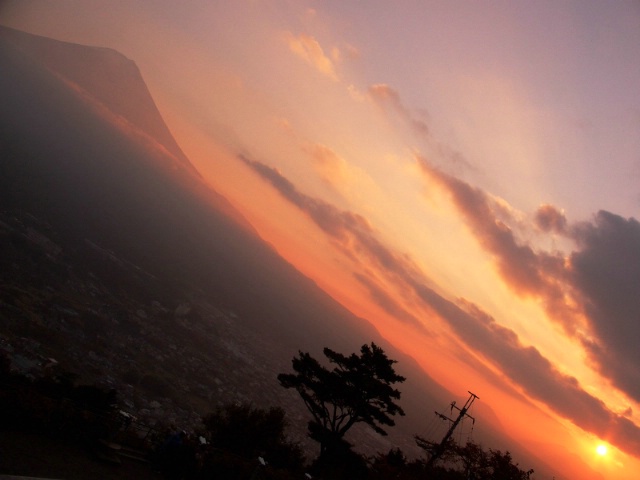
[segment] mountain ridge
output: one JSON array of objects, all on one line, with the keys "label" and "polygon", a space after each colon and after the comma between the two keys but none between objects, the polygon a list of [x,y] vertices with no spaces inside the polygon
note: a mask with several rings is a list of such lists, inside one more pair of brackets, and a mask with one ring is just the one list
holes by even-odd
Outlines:
[{"label": "mountain ridge", "polygon": [[[23,54],[35,60],[50,70],[84,91],[115,114],[125,118],[157,141],[196,175],[200,176],[199,172],[192,165],[175,140],[164,122],[135,62],[114,49],[103,47],[91,47],[47,38],[31,34],[0,25],[0,38],[11,43]],[[132,94],[121,89],[123,77],[128,77],[126,82],[128,88],[136,87],[136,91]]]}]

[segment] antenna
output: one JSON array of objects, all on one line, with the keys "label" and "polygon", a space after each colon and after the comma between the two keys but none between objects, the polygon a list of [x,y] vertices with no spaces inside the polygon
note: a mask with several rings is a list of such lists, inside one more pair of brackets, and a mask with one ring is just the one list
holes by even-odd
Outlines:
[{"label": "antenna", "polygon": [[480,398],[472,392],[468,391],[470,395],[462,408],[457,407],[455,400],[450,405],[451,414],[455,408],[459,413],[455,420],[435,411],[436,415],[443,419],[452,422],[450,427],[441,441],[438,445],[434,447],[433,452],[427,463],[427,468],[429,468],[433,465],[435,461],[439,459],[445,451],[447,442],[460,422],[465,416],[471,419],[474,425],[476,419],[467,413],[476,399]]}]

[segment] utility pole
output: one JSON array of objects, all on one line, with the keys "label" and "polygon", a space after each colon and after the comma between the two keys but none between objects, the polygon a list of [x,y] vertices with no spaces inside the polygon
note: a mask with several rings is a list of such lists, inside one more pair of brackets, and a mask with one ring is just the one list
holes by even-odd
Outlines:
[{"label": "utility pole", "polygon": [[465,416],[472,419],[472,420],[475,425],[475,418],[469,415],[467,412],[474,402],[474,401],[480,397],[469,391],[470,396],[462,408],[457,407],[455,400],[451,404],[451,413],[455,407],[459,412],[458,417],[454,420],[436,411],[435,414],[444,420],[452,422],[450,427],[440,443],[434,447],[433,452],[427,463],[427,468],[430,468],[437,459],[444,453],[447,442],[460,422]]}]

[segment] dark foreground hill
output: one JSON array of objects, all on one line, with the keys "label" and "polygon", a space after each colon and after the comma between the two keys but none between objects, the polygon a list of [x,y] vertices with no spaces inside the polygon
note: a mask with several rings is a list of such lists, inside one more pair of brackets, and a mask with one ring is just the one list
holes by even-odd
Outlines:
[{"label": "dark foreground hill", "polygon": [[[20,369],[36,368],[29,357],[51,358],[88,381],[101,381],[117,388],[126,408],[146,421],[193,422],[217,404],[246,400],[260,406],[281,405],[290,413],[297,438],[304,438],[306,413],[296,396],[278,386],[276,374],[290,369],[290,360],[299,349],[319,356],[324,345],[345,353],[354,351],[372,340],[382,346],[408,380],[401,387],[406,416],[385,440],[364,429],[351,441],[368,450],[383,450],[396,446],[416,452],[412,434],[421,434],[434,413],[454,398],[463,399],[466,392],[449,393],[418,368],[415,362],[384,341],[368,322],[355,317],[284,260],[263,240],[227,201],[207,186],[169,134],[134,63],[112,50],[67,44],[0,27],[0,174],[0,339],[10,352],[20,351]],[[485,409],[485,439],[497,439],[488,426],[491,410]]]}]

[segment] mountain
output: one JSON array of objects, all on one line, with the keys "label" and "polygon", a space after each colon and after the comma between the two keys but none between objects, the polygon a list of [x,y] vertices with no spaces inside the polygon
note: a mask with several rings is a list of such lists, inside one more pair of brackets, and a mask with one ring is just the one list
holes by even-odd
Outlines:
[{"label": "mountain", "polygon": [[[278,255],[227,200],[210,188],[182,152],[163,121],[135,64],[114,50],[70,44],[0,27],[0,204],[0,334],[4,342],[56,360],[89,381],[102,380],[118,389],[128,409],[149,423],[158,418],[178,422],[193,420],[217,404],[242,400],[263,406],[283,405],[290,414],[299,439],[303,439],[307,414],[298,398],[278,385],[276,374],[291,370],[290,361],[299,349],[320,357],[323,346],[347,353],[372,340],[382,346],[408,380],[401,387],[406,415],[386,440],[361,428],[357,444],[380,451],[395,446],[417,451],[411,435],[423,434],[435,410],[467,395],[453,395],[430,378],[415,362],[384,340],[369,322],[354,316]],[[505,443],[494,413],[483,406],[480,429],[489,445]]]},{"label": "mountain", "polygon": [[114,115],[124,119],[163,147],[193,173],[198,174],[180,148],[164,122],[149,92],[135,63],[112,49],[83,46],[32,35],[5,27],[0,29],[1,40],[12,45],[16,50],[34,61],[65,82],[71,87],[86,93],[94,100],[106,106]]}]

